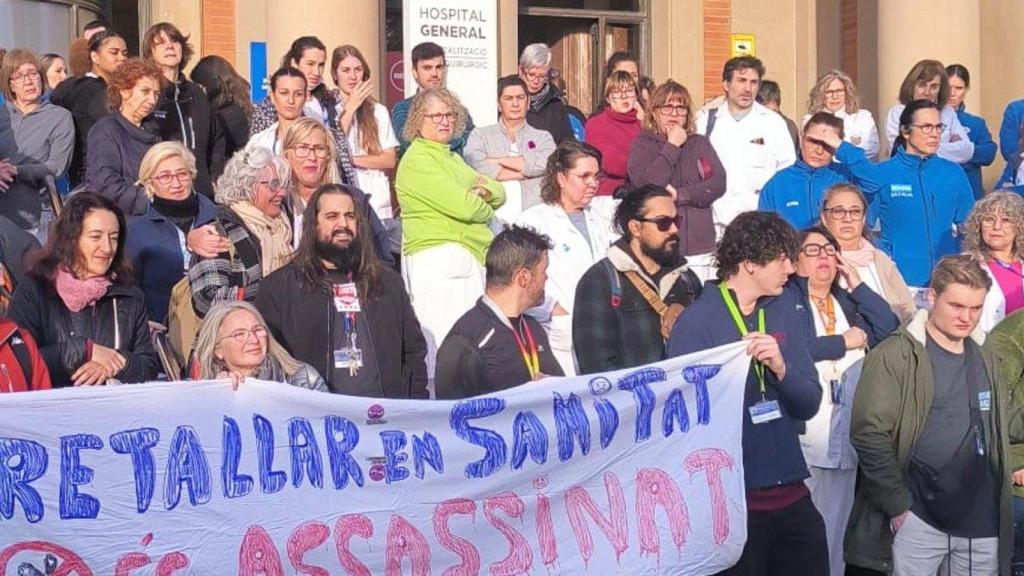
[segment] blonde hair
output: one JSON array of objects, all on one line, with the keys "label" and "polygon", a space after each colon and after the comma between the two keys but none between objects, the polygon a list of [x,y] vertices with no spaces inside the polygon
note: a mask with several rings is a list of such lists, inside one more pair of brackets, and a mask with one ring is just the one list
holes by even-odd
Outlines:
[{"label": "blonde hair", "polygon": [[930,286],[935,292],[936,296],[941,295],[951,284],[958,284],[966,286],[972,289],[983,289],[987,292],[992,286],[992,279],[975,257],[967,254],[945,256],[939,260],[932,273]]},{"label": "blonde hair", "polygon": [[426,110],[430,101],[437,100],[449,106],[451,112],[456,116],[452,126],[452,136],[464,133],[467,119],[465,110],[456,95],[445,88],[434,88],[419,92],[412,101],[402,133],[402,138],[410,143],[420,136],[420,128],[426,119]]},{"label": "blonde hair", "polygon": [[1015,254],[1018,258],[1024,255],[1024,198],[1012,192],[999,192],[993,191],[977,201],[967,218],[962,230],[964,251],[982,259],[988,259],[989,247],[985,244],[981,228],[981,222],[983,218],[1001,213],[1011,220],[1015,236],[1013,249]]},{"label": "blonde hair", "polygon": [[291,356],[276,340],[271,333],[264,318],[251,303],[243,301],[221,301],[213,305],[207,313],[200,328],[195,345],[195,356],[199,366],[199,379],[215,379],[226,367],[226,363],[216,357],[215,350],[219,342],[219,329],[228,316],[240,310],[245,310],[253,315],[267,333],[267,356],[278,362],[288,378],[302,368],[302,364]]},{"label": "blonde hair", "polygon": [[858,111],[860,107],[858,92],[852,78],[842,71],[833,69],[827,72],[820,77],[810,91],[808,101],[808,114],[812,115],[818,112],[827,111],[824,103],[826,90],[829,84],[838,79],[843,85],[845,92],[845,111],[848,115]]},{"label": "blonde hair", "polygon": [[307,137],[315,132],[319,132],[323,135],[328,151],[326,166],[320,184],[337,183],[341,182],[339,175],[337,163],[338,157],[337,149],[333,138],[326,127],[318,120],[302,116],[290,125],[283,136],[281,148],[282,154],[286,154],[288,150],[295,146]]},{"label": "blonde hair", "polygon": [[152,199],[155,194],[155,188],[152,184],[151,179],[155,174],[158,167],[161,163],[168,159],[177,157],[181,159],[186,168],[194,179],[197,173],[196,160],[193,154],[180,141],[167,141],[155,144],[145,154],[140,164],[137,184],[142,185],[148,198]]},{"label": "blonde hair", "polygon": [[0,67],[0,91],[8,101],[14,102],[15,98],[11,86],[11,78],[23,64],[32,64],[40,74],[40,90],[39,97],[42,98],[42,94],[46,87],[46,75],[37,56],[32,52],[28,50],[19,48],[15,48],[7,52],[0,57],[2,64]]}]

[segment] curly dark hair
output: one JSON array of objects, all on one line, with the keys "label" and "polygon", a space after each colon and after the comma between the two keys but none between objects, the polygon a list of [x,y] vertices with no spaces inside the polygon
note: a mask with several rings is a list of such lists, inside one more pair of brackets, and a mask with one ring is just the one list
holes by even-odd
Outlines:
[{"label": "curly dark hair", "polygon": [[107,211],[113,213],[117,219],[120,232],[117,243],[117,247],[106,276],[112,282],[120,284],[130,284],[132,280],[130,265],[124,254],[127,235],[126,226],[126,219],[123,213],[110,199],[91,192],[82,192],[70,196],[65,203],[60,217],[54,222],[46,244],[36,255],[32,262],[29,273],[45,285],[51,285],[58,268],[73,270],[81,258],[79,251],[79,241],[83,231],[84,220],[92,211]]},{"label": "curly dark hair", "polygon": [[156,80],[158,84],[162,84],[164,77],[159,67],[155,62],[138,58],[130,58],[120,65],[111,76],[107,90],[108,108],[112,111],[119,110],[121,102],[121,90],[132,90],[140,79],[148,77]]},{"label": "curly dark hair", "polygon": [[717,277],[721,282],[732,277],[737,273],[742,262],[749,261],[761,266],[765,265],[781,256],[785,256],[795,261],[798,254],[800,245],[797,234],[791,225],[775,212],[748,211],[740,214],[727,226],[717,248],[716,257],[718,268]]}]

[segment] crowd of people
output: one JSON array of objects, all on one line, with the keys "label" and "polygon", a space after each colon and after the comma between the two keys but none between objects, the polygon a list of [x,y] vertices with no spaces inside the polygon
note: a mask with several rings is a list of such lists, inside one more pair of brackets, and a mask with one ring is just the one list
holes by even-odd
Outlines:
[{"label": "crowd of people", "polygon": [[193,53],[188,36],[171,23],[155,24],[143,35],[141,57],[129,57],[124,37],[94,21],[66,58],[15,48],[2,55],[0,125],[0,392],[173,379],[263,379],[322,392],[380,398],[457,399],[503,390],[552,376],[582,375],[631,368],[744,339],[753,362],[744,386],[743,468],[747,493],[747,540],[740,562],[726,574],[934,573],[1007,574],[1015,554],[1014,523],[1024,538],[1024,245],[1024,99],[1009,104],[998,136],[1007,167],[994,190],[984,190],[980,169],[992,163],[998,148],[983,119],[964,110],[971,75],[964,66],[923,59],[910,70],[880,132],[847,73],[829,70],[811,87],[801,125],[780,114],[780,90],[756,57],[732,57],[722,68],[722,94],[700,105],[678,81],[647,79],[636,57],[620,51],[606,63],[602,105],[587,119],[566,101],[544,43],[524,47],[517,74],[497,79],[497,124],[477,126],[456,93],[446,89],[446,54],[438,44],[422,43],[411,51],[416,94],[388,109],[375,98],[370,64],[355,45],[329,49],[315,36],[296,38],[269,79],[269,97],[251,103],[248,83],[222,57],[206,56],[185,74]]}]

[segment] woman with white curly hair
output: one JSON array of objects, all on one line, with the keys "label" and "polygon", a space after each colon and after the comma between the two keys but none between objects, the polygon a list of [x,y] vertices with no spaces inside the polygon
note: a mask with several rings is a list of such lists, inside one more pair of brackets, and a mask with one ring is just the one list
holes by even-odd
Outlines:
[{"label": "woman with white curly hair", "polygon": [[979,324],[987,333],[1006,316],[1024,307],[1024,232],[1024,198],[1012,192],[992,192],[978,201],[975,205],[962,229],[964,250],[978,259],[993,281],[985,300]]},{"label": "woman with white curly hair", "polygon": [[324,392],[328,391],[325,381],[312,366],[295,359],[274,339],[263,317],[252,304],[242,301],[218,302],[208,312],[197,337],[195,350],[196,372],[195,377],[199,379],[211,379],[230,378],[236,388],[245,377],[284,383],[294,386]]},{"label": "woman with white curly hair", "polygon": [[190,267],[188,274],[194,310],[202,318],[216,301],[255,301],[260,280],[288,262],[293,252],[291,224],[281,208],[287,193],[290,170],[287,162],[266,148],[254,147],[240,151],[229,161],[217,183],[215,199],[220,206],[214,221],[220,232],[231,244],[227,250],[212,258],[199,259]]}]

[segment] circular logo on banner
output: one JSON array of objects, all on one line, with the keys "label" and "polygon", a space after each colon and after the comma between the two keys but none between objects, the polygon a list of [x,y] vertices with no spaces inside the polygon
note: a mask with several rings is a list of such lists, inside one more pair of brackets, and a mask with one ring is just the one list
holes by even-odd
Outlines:
[{"label": "circular logo on banner", "polygon": [[589,386],[590,390],[593,395],[598,396],[606,394],[612,389],[612,383],[608,378],[601,376],[590,379]]},{"label": "circular logo on banner", "polygon": [[373,421],[378,421],[382,419],[384,415],[385,411],[383,406],[379,404],[373,404],[368,408],[367,412],[367,416],[368,420]]},{"label": "circular logo on banner", "polygon": [[369,470],[368,474],[371,480],[378,482],[384,479],[385,475],[385,469],[384,465],[380,464],[374,464]]}]

